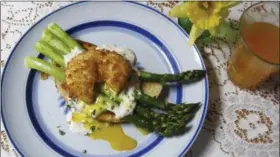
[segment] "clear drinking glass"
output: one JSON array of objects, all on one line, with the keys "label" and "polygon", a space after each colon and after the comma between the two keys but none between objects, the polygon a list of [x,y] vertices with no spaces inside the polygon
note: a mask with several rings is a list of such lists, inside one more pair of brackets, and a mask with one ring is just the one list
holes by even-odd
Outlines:
[{"label": "clear drinking glass", "polygon": [[233,83],[242,88],[254,89],[256,87],[268,78],[272,74],[279,71],[279,6],[279,2],[260,2],[249,7],[243,14],[240,19],[239,39],[238,39],[231,56],[228,62],[228,74]]}]

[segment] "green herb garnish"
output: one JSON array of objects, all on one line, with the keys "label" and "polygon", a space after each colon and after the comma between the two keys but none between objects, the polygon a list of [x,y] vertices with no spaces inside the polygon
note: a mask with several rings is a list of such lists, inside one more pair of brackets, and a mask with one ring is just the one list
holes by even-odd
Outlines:
[{"label": "green herb garnish", "polygon": [[62,136],[64,136],[66,133],[60,129],[59,130],[59,134]]},{"label": "green herb garnish", "polygon": [[90,128],[92,132],[95,132],[96,131],[96,127],[95,126],[91,126],[91,128]]},{"label": "green herb garnish", "polygon": [[111,108],[111,110],[114,110],[115,106],[116,105],[112,105]]},{"label": "green herb garnish", "polygon": [[66,107],[69,109],[73,108],[70,106],[72,105],[67,104]]}]

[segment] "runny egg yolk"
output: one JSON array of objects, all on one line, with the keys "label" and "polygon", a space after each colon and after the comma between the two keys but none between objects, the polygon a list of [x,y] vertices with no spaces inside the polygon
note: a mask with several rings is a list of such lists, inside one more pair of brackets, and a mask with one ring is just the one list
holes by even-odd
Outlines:
[{"label": "runny egg yolk", "polygon": [[94,139],[101,139],[106,141],[110,143],[111,146],[114,150],[121,151],[131,150],[137,147],[137,141],[130,137],[125,134],[122,128],[121,124],[110,124],[102,123],[96,120],[92,119],[92,117],[85,115],[87,114],[74,112],[72,115],[72,121],[76,123],[82,123],[84,124],[84,128],[91,130],[92,132],[88,134],[88,136]]},{"label": "runny egg yolk", "polygon": [[130,137],[125,134],[120,124],[113,124],[115,125],[106,126],[104,125],[100,127],[100,131],[96,131],[90,134],[89,136],[94,139],[102,139],[108,141],[113,149],[119,151],[130,150],[134,149],[137,145],[137,141]]}]

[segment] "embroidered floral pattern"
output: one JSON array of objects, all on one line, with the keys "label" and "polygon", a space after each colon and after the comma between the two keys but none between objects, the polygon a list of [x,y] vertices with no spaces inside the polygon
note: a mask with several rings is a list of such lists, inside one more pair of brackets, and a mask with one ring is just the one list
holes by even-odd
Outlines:
[{"label": "embroidered floral pattern", "polygon": [[10,151],[10,147],[8,141],[9,143],[7,135],[5,132],[6,131],[1,131],[1,149],[2,149],[8,152]]},{"label": "embroidered floral pattern", "polygon": [[171,1],[171,0],[163,2],[153,1],[154,0],[149,0],[147,3],[147,5],[152,7],[162,12],[164,12],[167,8],[169,9],[174,7],[178,2],[179,1]]},{"label": "embroidered floral pattern", "polygon": [[250,143],[271,143],[274,141],[268,136],[272,133],[272,129],[271,129],[273,124],[269,117],[266,116],[263,112],[259,111],[249,110],[243,109],[241,110],[237,110],[235,111],[237,115],[237,120],[234,120],[236,129],[234,131],[239,137],[246,141]]}]

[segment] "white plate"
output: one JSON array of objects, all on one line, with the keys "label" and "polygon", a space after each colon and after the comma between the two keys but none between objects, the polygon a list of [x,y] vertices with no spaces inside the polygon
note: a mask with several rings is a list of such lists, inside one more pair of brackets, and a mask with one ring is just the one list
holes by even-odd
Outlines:
[{"label": "white plate", "polygon": [[[40,80],[37,72],[24,68],[24,56],[37,56],[38,54],[34,49],[35,42],[39,40],[43,29],[51,22],[55,22],[68,31],[73,37],[97,44],[114,44],[129,48],[135,51],[138,57],[138,61],[147,71],[161,73],[178,73],[182,71],[194,69],[205,69],[203,61],[196,47],[189,47],[187,43],[188,37],[186,33],[176,24],[169,18],[157,11],[144,5],[132,2],[79,2],[65,7],[51,13],[35,24],[27,31],[15,46],[6,64],[1,82],[2,87],[1,110],[5,127],[14,146],[21,155],[31,157],[80,156],[100,156],[104,157],[111,156],[148,156],[152,157],[159,156],[171,157],[176,156],[182,156],[190,148],[202,126],[206,114],[208,99],[208,86],[207,77],[203,80],[197,83],[185,86],[178,86],[171,89],[169,96],[169,101],[178,102],[202,102],[202,106],[195,117],[190,124],[191,130],[182,136],[171,138],[165,138],[152,134],[145,136],[141,135],[135,128],[129,125],[124,126],[125,132],[137,140],[138,144],[137,148],[131,151],[121,152],[114,151],[106,141],[96,140],[92,140],[86,137],[75,134],[68,131],[64,113],[66,107],[61,105],[61,100],[57,91],[51,79],[44,81]],[[61,136],[57,128],[59,124],[66,133],[66,136]],[[84,150],[88,150],[86,154],[81,153]]]}]

